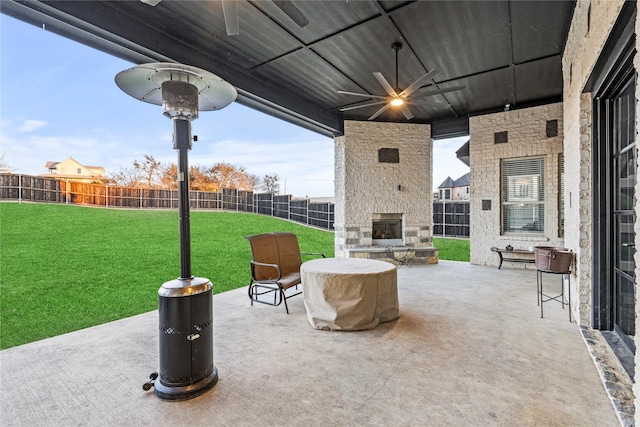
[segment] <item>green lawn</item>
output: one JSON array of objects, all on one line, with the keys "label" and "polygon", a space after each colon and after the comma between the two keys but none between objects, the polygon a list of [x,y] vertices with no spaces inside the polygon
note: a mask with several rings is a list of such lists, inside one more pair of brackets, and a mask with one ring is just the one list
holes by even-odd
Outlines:
[{"label": "green lawn", "polygon": [[433,246],[439,248],[439,259],[446,260],[470,262],[470,243],[469,239],[460,239],[438,238],[433,238]]},{"label": "green lawn", "polygon": [[[163,283],[180,275],[178,211],[121,210],[59,205],[0,203],[0,348],[6,348],[157,309],[157,290]],[[287,231],[297,233],[302,251],[320,252],[333,257],[333,233],[310,228],[286,221],[266,216],[229,212],[203,212],[191,211],[192,273],[196,276],[210,278],[217,293],[249,285],[250,245],[243,236],[273,231]]]},{"label": "green lawn", "polygon": [[[123,210],[61,205],[0,203],[0,348],[3,349],[157,309],[157,290],[164,282],[177,278],[180,272],[178,212],[155,210]],[[244,236],[273,231],[295,232],[298,237],[302,251],[323,253],[330,258],[334,252],[334,234],[267,216],[230,212],[205,212],[191,211],[192,274],[211,280],[217,293],[249,285],[250,247]],[[469,260],[469,242],[464,240],[434,239],[434,245],[440,248],[440,259]]]}]

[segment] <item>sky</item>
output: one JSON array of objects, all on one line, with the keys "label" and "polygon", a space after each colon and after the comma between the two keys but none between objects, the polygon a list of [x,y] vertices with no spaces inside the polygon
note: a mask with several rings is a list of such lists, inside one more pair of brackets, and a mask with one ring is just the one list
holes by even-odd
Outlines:
[{"label": "sky", "polygon": [[[104,167],[109,176],[149,154],[162,163],[177,163],[177,154],[172,145],[172,122],[162,115],[161,107],[139,101],[120,90],[114,80],[117,73],[136,65],[37,27],[0,14],[0,154],[13,173],[40,175],[48,172],[45,166],[48,161],[62,161],[71,156],[83,165]],[[192,122],[192,134],[199,136],[189,154],[189,164],[207,166],[222,162],[245,168],[248,173],[259,176],[277,174],[280,178],[280,192],[298,197],[329,197],[334,195],[334,148],[332,139],[233,102],[222,110],[201,112],[198,119]],[[455,152],[468,138],[434,141],[434,191],[449,175],[455,180],[470,170],[455,157]]]}]

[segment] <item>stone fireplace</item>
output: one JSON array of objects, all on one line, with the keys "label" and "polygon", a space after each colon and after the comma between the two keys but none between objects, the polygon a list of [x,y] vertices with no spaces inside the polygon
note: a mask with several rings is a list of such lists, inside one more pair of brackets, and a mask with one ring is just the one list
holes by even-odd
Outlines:
[{"label": "stone fireplace", "polygon": [[389,123],[346,121],[344,135],[335,139],[335,257],[389,258],[391,252],[402,253],[405,259],[408,252],[418,262],[438,263],[437,250],[432,247],[432,143],[430,136],[430,125],[407,123]]}]

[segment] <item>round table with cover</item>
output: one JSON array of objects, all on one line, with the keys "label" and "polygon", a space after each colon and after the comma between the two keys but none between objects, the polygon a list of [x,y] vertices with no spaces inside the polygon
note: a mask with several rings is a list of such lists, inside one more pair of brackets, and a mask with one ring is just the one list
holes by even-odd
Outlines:
[{"label": "round table with cover", "polygon": [[304,302],[310,324],[316,329],[350,331],[373,329],[380,323],[394,320],[399,317],[399,309],[397,287],[397,269],[395,265],[383,261],[355,258],[324,258],[304,262],[300,269],[303,288]]}]

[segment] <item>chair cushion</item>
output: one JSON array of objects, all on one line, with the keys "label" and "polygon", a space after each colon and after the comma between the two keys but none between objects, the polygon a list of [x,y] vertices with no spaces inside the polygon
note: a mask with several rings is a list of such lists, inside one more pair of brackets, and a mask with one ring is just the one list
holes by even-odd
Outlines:
[{"label": "chair cushion", "polygon": [[292,273],[285,275],[278,281],[282,286],[285,289],[295,286],[301,283],[301,276],[299,272],[297,273]]}]

